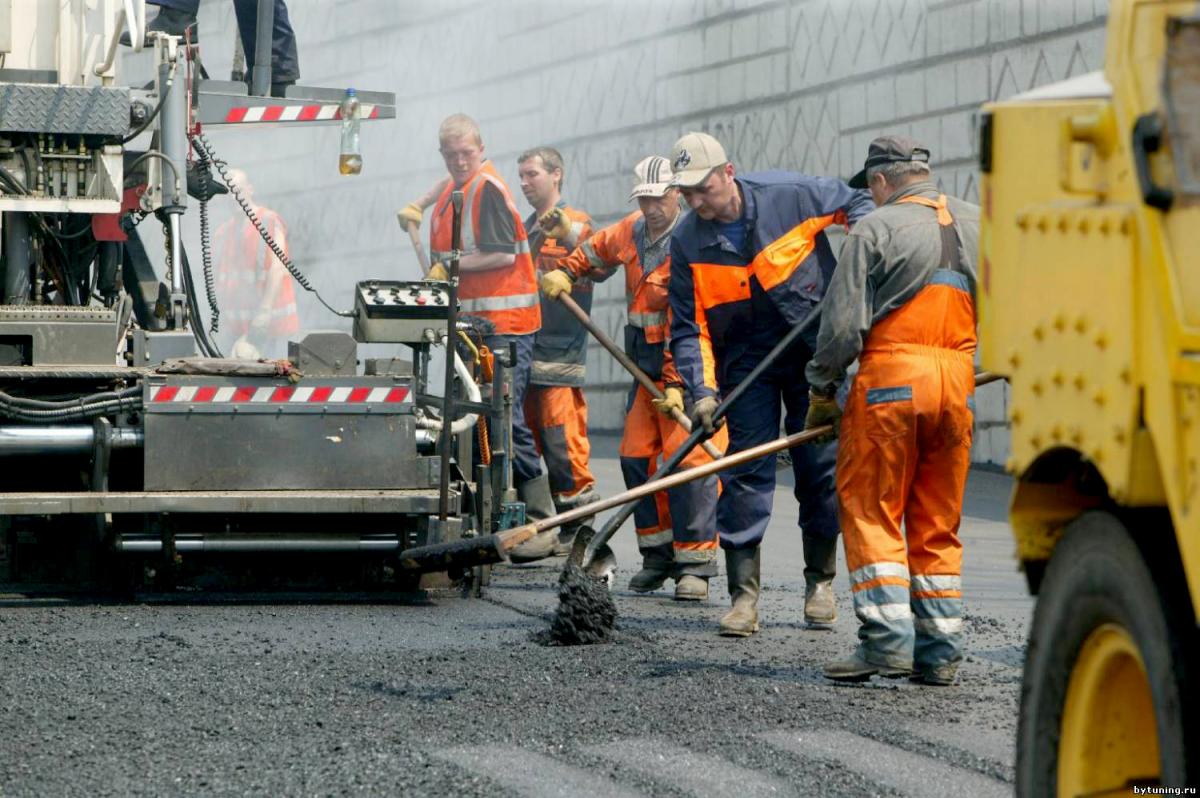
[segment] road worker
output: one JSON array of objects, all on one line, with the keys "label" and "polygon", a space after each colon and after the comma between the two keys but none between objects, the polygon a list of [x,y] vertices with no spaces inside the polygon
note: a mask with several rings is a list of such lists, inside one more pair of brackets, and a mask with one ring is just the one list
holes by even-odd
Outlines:
[{"label": "road worker", "polygon": [[[432,266],[427,278],[446,281],[452,244],[452,192],[457,189],[464,193],[459,293],[461,312],[487,320],[495,330],[483,340],[492,351],[507,351],[511,343],[516,347],[516,362],[511,372],[512,424],[512,465],[514,482],[529,519],[547,518],[555,513],[547,475],[543,472],[534,439],[521,410],[529,383],[535,336],[541,325],[541,311],[534,264],[530,252],[526,229],[508,189],[490,161],[485,158],[483,141],[476,121],[463,114],[454,114],[443,121],[439,129],[439,148],[449,174],[433,202],[430,239]],[[538,558],[553,549],[558,532],[550,529],[513,551],[512,558],[519,561]],[[420,224],[425,199],[416,200],[398,212],[403,220]]]},{"label": "road worker", "polygon": [[[296,333],[300,327],[292,277],[266,244],[253,223],[238,209],[235,217],[220,226],[214,234],[218,253],[215,272],[216,290],[223,330],[231,335],[226,350],[231,357],[255,360],[261,356],[281,357],[285,355],[287,337]],[[243,170],[229,169],[229,180],[250,206],[268,233],[286,255],[288,251],[287,228],[279,214],[256,201],[254,187]]]},{"label": "road worker", "polygon": [[[827,295],[815,353],[806,370],[811,392],[807,426],[813,428],[831,423],[840,428],[837,485],[841,522],[861,643],[851,657],[828,664],[824,672],[830,679],[858,681],[874,675],[897,676],[911,673],[914,681],[939,685],[952,684],[962,653],[961,545],[958,534],[973,433],[976,256],[979,233],[979,207],[941,194],[932,181],[929,150],[903,136],[884,136],[870,143],[864,168],[849,185],[868,188],[879,207],[856,226],[845,241]],[[854,359],[860,363],[842,416],[833,394]]]},{"label": "road worker", "polygon": [[[666,345],[669,332],[668,290],[670,236],[681,216],[678,190],[670,187],[671,173],[668,159],[651,155],[635,167],[635,183],[630,199],[637,199],[640,209],[594,235],[541,279],[542,291],[546,296],[575,292],[588,277],[603,281],[624,265],[628,315],[625,338],[625,352],[665,393],[663,400],[656,400],[635,381],[628,397],[620,458],[625,485],[631,489],[645,483],[655,472],[660,456],[667,459],[688,436],[688,432],[670,417],[671,408],[684,410],[683,388]],[[671,578],[675,579],[675,599],[700,601],[708,597],[708,580],[716,574],[718,541],[715,515],[719,481],[713,475],[643,499],[635,506],[634,517],[643,566],[628,584],[631,590],[642,593],[655,591]],[[697,446],[681,464],[685,468],[709,462],[712,458]],[[720,429],[713,440],[722,449],[727,434]]]},{"label": "road worker", "polygon": [[[530,384],[524,407],[525,417],[544,460],[556,509],[561,512],[596,500],[595,479],[590,470],[590,445],[587,428],[587,406],[584,394],[587,332],[576,318],[559,301],[543,296],[541,303],[542,326],[535,339]],[[524,152],[518,159],[518,172],[522,192],[535,211],[524,221],[530,236],[530,247],[539,276],[555,269],[559,261],[592,233],[592,220],[586,213],[567,205],[560,196],[564,171],[562,155],[551,147],[540,147]],[[592,283],[584,277],[576,283],[573,295],[577,303],[590,315],[592,300]],[[567,554],[579,523],[560,529],[554,554]]]},{"label": "road worker", "polygon": [[[822,296],[836,261],[824,230],[831,225],[853,223],[874,208],[868,196],[837,180],[776,171],[739,176],[718,140],[704,133],[687,133],[675,143],[672,155],[673,180],[693,212],[679,222],[672,235],[669,295],[672,314],[671,344],[675,365],[693,401],[692,422],[712,431],[720,394],[736,387],[792,327],[811,315]],[[720,621],[720,634],[746,637],[758,630],[757,600],[760,580],[760,544],[771,514],[775,482],[776,457],[770,455],[723,472],[716,521],[725,555],[732,609]],[[817,627],[829,626],[837,618],[832,583],[835,574],[838,524],[834,478],[836,443],[794,449],[793,462],[805,561],[805,622]],[[774,362],[727,413],[730,452],[737,452],[778,438],[781,410],[788,433],[801,430],[808,408],[808,386],[803,372],[815,343],[815,329]]]}]

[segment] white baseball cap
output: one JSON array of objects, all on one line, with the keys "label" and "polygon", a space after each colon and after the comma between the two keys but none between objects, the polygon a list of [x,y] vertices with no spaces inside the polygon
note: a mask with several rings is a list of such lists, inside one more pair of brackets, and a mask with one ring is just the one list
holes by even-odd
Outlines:
[{"label": "white baseball cap", "polygon": [[649,156],[640,161],[635,167],[635,184],[629,198],[631,201],[639,197],[661,197],[670,189],[673,175],[667,158],[660,156]]},{"label": "white baseball cap", "polygon": [[678,139],[672,148],[671,164],[674,175],[671,185],[688,188],[698,186],[709,176],[714,169],[729,162],[722,145],[713,136],[700,132],[690,132]]}]

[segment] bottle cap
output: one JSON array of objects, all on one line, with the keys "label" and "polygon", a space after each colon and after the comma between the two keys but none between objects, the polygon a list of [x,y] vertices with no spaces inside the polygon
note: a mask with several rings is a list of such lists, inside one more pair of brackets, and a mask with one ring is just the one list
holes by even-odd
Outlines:
[{"label": "bottle cap", "polygon": [[357,91],[353,88],[347,88],[346,91],[346,95],[349,96],[355,96]]}]

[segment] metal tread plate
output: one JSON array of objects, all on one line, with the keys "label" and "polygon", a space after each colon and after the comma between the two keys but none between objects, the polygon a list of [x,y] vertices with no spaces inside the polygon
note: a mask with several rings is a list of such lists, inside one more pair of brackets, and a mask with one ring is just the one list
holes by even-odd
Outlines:
[{"label": "metal tread plate", "polygon": [[130,130],[130,94],[127,88],[103,87],[87,87],[17,83],[0,84],[0,131],[60,134],[84,134],[114,136],[125,136]]},{"label": "metal tread plate", "polygon": [[[430,515],[439,511],[439,491],[435,488],[421,489],[355,490],[169,491],[119,492],[37,492],[0,494],[0,515],[54,515],[92,513],[311,513],[331,514],[350,513]],[[451,511],[457,515],[460,502],[459,493],[451,490]]]}]

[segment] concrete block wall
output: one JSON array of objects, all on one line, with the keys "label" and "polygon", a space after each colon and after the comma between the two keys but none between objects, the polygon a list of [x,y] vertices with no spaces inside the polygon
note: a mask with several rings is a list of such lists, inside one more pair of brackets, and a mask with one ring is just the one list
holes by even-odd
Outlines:
[{"label": "concrete block wall", "polygon": [[[910,134],[931,146],[940,183],[947,192],[977,201],[976,121],[979,104],[1102,67],[1106,0],[657,0],[480,2],[476,0],[343,0],[337,3],[291,0],[304,84],[396,91],[398,120],[363,126],[364,174],[348,178],[337,174],[337,128],[210,131],[224,157],[248,170],[263,201],[280,211],[290,226],[293,256],[335,304],[349,305],[353,281],[369,276],[417,276],[416,261],[393,213],[444,174],[436,149],[436,126],[449,113],[465,111],[481,122],[487,151],[515,190],[516,154],[532,145],[549,144],[560,148],[567,160],[566,198],[607,224],[630,210],[626,200],[632,165],[647,153],[667,153],[676,136],[689,129],[706,130],[722,140],[739,169],[788,168],[813,174],[848,176],[859,168],[869,140],[885,131]],[[596,348],[588,361],[590,420],[596,429],[619,429],[628,377]],[[1005,388],[996,386],[979,391],[975,459],[1002,464],[1008,453]],[[208,69],[218,76],[227,71],[234,33],[230,3],[206,0],[201,9],[201,33]],[[616,279],[599,290],[594,314],[619,341],[624,311],[620,287]],[[306,327],[336,328],[345,324],[302,295],[300,302]]]}]

